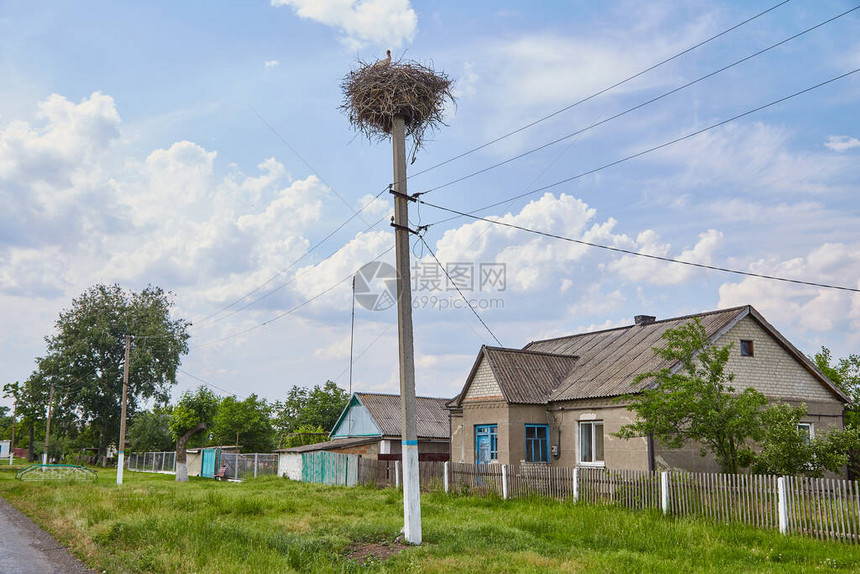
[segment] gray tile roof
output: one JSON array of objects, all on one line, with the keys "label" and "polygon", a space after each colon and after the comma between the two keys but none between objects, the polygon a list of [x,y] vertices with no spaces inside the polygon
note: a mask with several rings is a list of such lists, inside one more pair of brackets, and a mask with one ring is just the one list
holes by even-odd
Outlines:
[{"label": "gray tile roof", "polygon": [[695,318],[699,319],[709,338],[713,337],[725,327],[746,314],[748,306],[734,308],[667,319],[644,325],[633,325],[625,327],[529,343],[524,349],[580,356],[576,370],[559,384],[548,399],[554,401],[601,397],[612,397],[641,390],[650,383],[646,381],[631,385],[636,374],[673,366],[654,354],[653,348],[661,346],[661,337],[669,329],[675,329]]},{"label": "gray tile roof", "polygon": [[[368,393],[357,392],[356,395],[380,428],[384,436],[401,436],[401,426],[400,395]],[[417,431],[418,437],[427,438],[450,438],[450,429],[448,411],[444,405],[451,399],[416,397]]]},{"label": "gray tile roof", "polygon": [[[549,402],[593,398],[614,397],[641,390],[651,384],[649,380],[632,385],[637,374],[675,366],[654,354],[653,348],[663,346],[662,335],[669,329],[675,329],[696,318],[701,322],[709,339],[715,340],[745,316],[750,316],[774,337],[789,353],[837,396],[847,399],[808,359],[780,334],[750,305],[672,318],[641,325],[635,325],[532,342],[520,350],[483,347],[468,379],[471,383],[481,358],[486,357],[508,403],[544,404]],[[464,388],[460,395],[448,403],[449,408],[458,408],[468,388]]]},{"label": "gray tile roof", "polygon": [[484,347],[483,352],[508,403],[545,403],[559,384],[570,374],[579,357],[570,355],[554,354],[539,351],[507,349],[495,347]]},{"label": "gray tile roof", "polygon": [[381,439],[378,437],[357,437],[355,438],[341,438],[319,443],[283,449],[279,449],[274,452],[281,453],[296,453],[313,452],[323,450],[332,450],[357,446],[377,442]]}]

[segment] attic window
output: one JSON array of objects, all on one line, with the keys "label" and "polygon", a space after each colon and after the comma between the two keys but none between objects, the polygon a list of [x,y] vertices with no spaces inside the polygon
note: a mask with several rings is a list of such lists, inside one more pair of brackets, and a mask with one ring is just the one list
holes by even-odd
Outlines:
[{"label": "attic window", "polygon": [[747,356],[751,357],[754,356],[754,345],[752,340],[740,340],[740,346],[741,356]]}]

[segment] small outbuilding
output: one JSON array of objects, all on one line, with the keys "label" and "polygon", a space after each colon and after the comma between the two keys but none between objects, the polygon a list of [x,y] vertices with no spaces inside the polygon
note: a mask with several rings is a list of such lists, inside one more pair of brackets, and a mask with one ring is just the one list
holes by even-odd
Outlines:
[{"label": "small outbuilding", "polygon": [[[302,454],[324,451],[342,454],[352,454],[376,460],[401,460],[401,431],[400,396],[392,394],[364,393],[354,393],[325,442],[279,450],[279,475],[295,478],[301,474]],[[419,461],[446,461],[450,459],[450,434],[449,413],[446,405],[451,399],[423,397],[417,397],[417,429],[419,453]]]}]

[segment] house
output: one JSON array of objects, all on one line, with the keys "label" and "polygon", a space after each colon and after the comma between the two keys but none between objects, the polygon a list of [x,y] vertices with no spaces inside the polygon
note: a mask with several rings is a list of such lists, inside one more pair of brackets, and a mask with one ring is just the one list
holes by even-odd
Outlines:
[{"label": "house", "polygon": [[[314,444],[279,450],[279,474],[291,477],[300,476],[301,454],[306,453],[324,451],[346,454],[354,454],[378,460],[401,460],[401,410],[399,394],[353,393],[330,434],[328,441]],[[419,461],[447,461],[450,457],[449,413],[446,405],[450,399],[416,397],[417,428]]]},{"label": "house", "polygon": [[652,316],[636,316],[634,325],[532,342],[521,349],[482,347],[460,394],[448,403],[451,421],[451,460],[469,463],[499,462],[505,464],[538,463],[561,466],[585,466],[646,470],[675,468],[698,472],[714,472],[720,470],[714,459],[700,457],[698,445],[691,444],[681,449],[668,449],[646,437],[624,440],[612,435],[635,418],[619,397],[645,388],[649,381],[632,384],[637,374],[676,366],[655,355],[652,348],[663,346],[662,333],[698,318],[712,343],[722,346],[733,343],[727,369],[736,375],[732,384],[738,391],[752,386],[772,401],[807,405],[808,415],[803,423],[811,433],[842,426],[842,412],[849,398],[829,381],[813,364],[750,305],[658,321]]}]

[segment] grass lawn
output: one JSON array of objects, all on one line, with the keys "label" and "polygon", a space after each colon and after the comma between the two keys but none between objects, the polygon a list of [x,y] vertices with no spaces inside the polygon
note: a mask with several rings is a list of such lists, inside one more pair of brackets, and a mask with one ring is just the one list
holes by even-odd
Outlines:
[{"label": "grass lawn", "polygon": [[[99,571],[116,572],[525,572],[757,572],[860,571],[860,548],[842,543],[827,543],[743,527],[716,525],[704,521],[666,518],[655,512],[634,512],[615,507],[576,505],[534,499],[510,501],[435,493],[422,495],[424,545],[404,549],[392,544],[402,524],[402,499],[398,490],[335,487],[298,483],[275,477],[259,478],[236,484],[197,479],[178,485],[171,476],[126,472],[124,486],[116,486],[114,470],[100,470],[99,482],[19,482],[11,472],[0,472],[0,493]],[[378,556],[391,553],[384,561]]]}]

